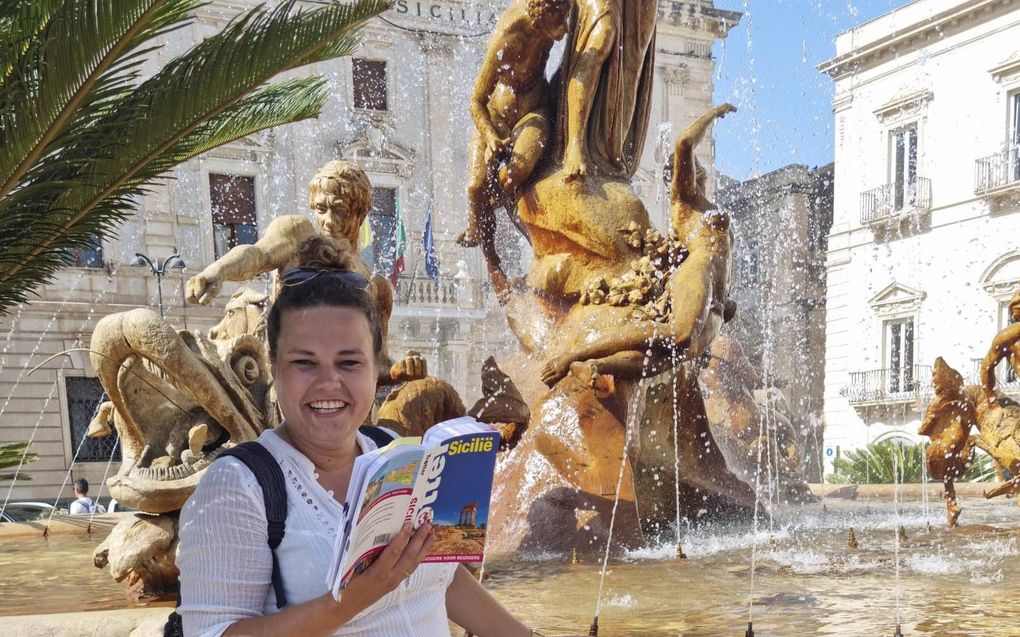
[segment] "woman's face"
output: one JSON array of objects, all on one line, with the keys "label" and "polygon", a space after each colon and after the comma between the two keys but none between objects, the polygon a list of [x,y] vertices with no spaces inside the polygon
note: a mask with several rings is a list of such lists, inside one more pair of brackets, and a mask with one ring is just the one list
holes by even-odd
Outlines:
[{"label": "woman's face", "polygon": [[278,404],[286,422],[287,431],[296,446],[313,448],[321,451],[334,450],[354,443],[356,429],[366,422],[372,408],[376,389],[376,368],[372,334],[367,317],[357,309],[342,307],[317,307],[285,311],[282,316],[276,351],[277,355],[272,367]]}]

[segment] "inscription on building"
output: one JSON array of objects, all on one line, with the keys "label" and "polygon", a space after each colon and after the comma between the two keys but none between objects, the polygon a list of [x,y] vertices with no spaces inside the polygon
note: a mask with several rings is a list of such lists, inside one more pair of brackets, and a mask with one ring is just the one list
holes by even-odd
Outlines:
[{"label": "inscription on building", "polygon": [[490,9],[480,9],[447,2],[436,2],[428,0],[397,0],[392,12],[401,17],[416,18],[458,26],[479,26],[488,27],[497,23],[499,13]]}]

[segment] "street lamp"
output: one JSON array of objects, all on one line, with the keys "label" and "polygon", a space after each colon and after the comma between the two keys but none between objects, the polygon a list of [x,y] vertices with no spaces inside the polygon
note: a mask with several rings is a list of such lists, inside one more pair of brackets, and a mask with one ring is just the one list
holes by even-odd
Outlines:
[{"label": "street lamp", "polygon": [[147,265],[152,273],[157,277],[157,288],[160,317],[164,318],[164,313],[161,282],[167,268],[171,268],[181,270],[185,269],[186,264],[180,256],[177,248],[175,246],[173,252],[167,259],[157,259],[155,262],[147,256],[141,253],[136,253],[131,265],[140,267]]}]

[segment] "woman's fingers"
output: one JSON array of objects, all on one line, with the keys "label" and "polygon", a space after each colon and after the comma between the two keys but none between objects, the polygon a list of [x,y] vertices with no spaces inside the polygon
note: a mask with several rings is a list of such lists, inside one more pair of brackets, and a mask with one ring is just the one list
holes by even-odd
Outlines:
[{"label": "woman's fingers", "polygon": [[387,546],[380,554],[373,565],[382,572],[388,572],[393,570],[394,566],[402,555],[409,542],[412,538],[412,529],[410,523],[405,523],[398,533],[392,538]]},{"label": "woman's fingers", "polygon": [[427,555],[435,539],[430,522],[419,527],[404,548],[399,558],[396,562],[394,569],[398,571],[400,575],[405,577],[410,575]]}]

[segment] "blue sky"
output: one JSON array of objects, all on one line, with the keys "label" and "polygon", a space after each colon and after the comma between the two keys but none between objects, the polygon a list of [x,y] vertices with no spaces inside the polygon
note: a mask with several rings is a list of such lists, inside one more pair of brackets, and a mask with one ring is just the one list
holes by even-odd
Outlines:
[{"label": "blue sky", "polygon": [[726,42],[715,46],[716,68],[714,101],[718,103],[729,101],[740,110],[715,125],[717,170],[741,180],[793,163],[802,163],[811,166],[823,165],[833,160],[833,120],[831,106],[833,82],[814,68],[834,55],[834,40],[839,33],[907,4],[906,0],[715,0],[716,8],[739,11],[744,14],[740,24],[731,30]]}]

